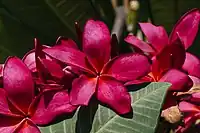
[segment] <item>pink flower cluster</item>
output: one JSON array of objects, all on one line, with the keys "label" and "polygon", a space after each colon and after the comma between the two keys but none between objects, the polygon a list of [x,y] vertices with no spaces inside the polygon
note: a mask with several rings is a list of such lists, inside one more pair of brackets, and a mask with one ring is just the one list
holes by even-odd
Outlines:
[{"label": "pink flower cluster", "polygon": [[[87,106],[92,99],[90,98],[95,98],[99,104],[110,108],[118,114],[128,114],[131,110],[131,98],[126,87],[127,85],[136,84],[147,82],[169,82],[173,85],[168,89],[168,93],[164,109],[174,105],[179,104],[180,110],[189,115],[185,115],[185,124],[190,126],[200,115],[200,106],[197,105],[200,103],[200,93],[192,94],[191,98],[187,101],[182,101],[178,103],[177,92],[186,92],[191,88],[194,82],[200,78],[200,61],[197,57],[185,51],[192,45],[198,30],[200,18],[200,10],[194,9],[184,15],[175,26],[169,38],[163,27],[159,26],[155,26],[149,23],[140,23],[140,26],[147,38],[147,42],[141,41],[132,35],[128,35],[124,40],[129,43],[135,48],[137,52],[117,55],[111,55],[114,49],[115,40],[110,35],[109,29],[102,21],[88,20],[85,25],[83,32],[78,32],[82,43],[82,49],[79,49],[73,40],[63,37],[59,37],[54,46],[41,45],[37,39],[35,39],[35,48],[27,53],[22,60],[16,57],[8,57],[5,63],[1,65],[1,72],[0,76],[1,80],[0,99],[0,133],[40,133],[38,126],[44,126],[54,123],[58,117],[73,114],[79,106]],[[179,127],[176,132],[184,132],[185,127]]]}]

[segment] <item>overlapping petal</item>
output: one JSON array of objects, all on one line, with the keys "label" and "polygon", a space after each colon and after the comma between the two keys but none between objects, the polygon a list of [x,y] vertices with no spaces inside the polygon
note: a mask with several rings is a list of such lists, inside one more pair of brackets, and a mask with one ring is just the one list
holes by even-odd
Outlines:
[{"label": "overlapping petal", "polygon": [[[29,111],[28,110],[28,108],[34,97],[34,85],[31,73],[28,68],[19,58],[15,57],[9,57],[6,62],[5,65],[3,72],[3,86],[12,102],[16,103],[19,108],[25,112]],[[27,100],[24,100],[25,99]]]},{"label": "overlapping petal", "polygon": [[86,77],[85,75],[81,75],[81,76],[73,81],[72,85],[72,89],[70,93],[70,102],[74,105],[88,105],[90,99],[95,92],[97,84],[97,82],[98,78],[94,78]]},{"label": "overlapping petal", "polygon": [[21,118],[16,118],[11,116],[1,115],[0,114],[1,119],[0,124],[0,132],[3,133],[14,133],[15,132],[17,128],[20,124],[19,124],[21,120]]},{"label": "overlapping petal", "polygon": [[80,51],[77,50],[72,48],[68,48],[68,49],[64,51],[59,49],[53,48],[46,48],[48,49],[43,49],[44,52],[54,58],[58,60],[67,64],[68,65],[74,66],[82,70],[90,73],[93,74],[93,73],[89,68],[88,60],[87,59],[85,54]]},{"label": "overlapping petal", "polygon": [[200,112],[200,108],[197,106],[188,102],[184,101],[183,101],[179,103],[179,108],[181,112],[188,113],[196,113]]},{"label": "overlapping petal", "polygon": [[111,79],[108,77],[101,77],[99,80],[98,84],[97,93],[97,99],[104,104],[107,105],[118,113],[121,114],[125,114],[130,112],[131,110],[131,99],[130,95],[127,91],[127,90],[123,85],[123,84],[113,79]]},{"label": "overlapping petal", "polygon": [[56,45],[52,47],[60,49],[64,51],[68,49],[66,48],[71,48],[78,49],[78,47],[75,42],[71,39],[66,38],[62,37],[59,37],[56,42]]},{"label": "overlapping petal", "polygon": [[150,71],[150,61],[145,55],[132,53],[130,54],[122,55],[118,57],[115,58],[106,65],[103,71],[103,73],[108,74],[121,81],[125,81],[124,82],[137,79],[142,77],[149,73]]},{"label": "overlapping petal", "polygon": [[32,72],[36,72],[37,71],[35,59],[35,50],[32,50],[27,53],[26,54],[23,58],[22,61],[23,59],[23,61]]},{"label": "overlapping petal", "polygon": [[124,40],[128,43],[134,46],[135,47],[139,48],[140,49],[144,52],[151,53],[155,53],[156,51],[147,43],[139,39],[132,35],[128,35]]},{"label": "overlapping petal", "polygon": [[184,47],[181,44],[181,42],[179,38],[176,41],[176,43],[166,46],[163,50],[156,58],[157,62],[158,62],[156,67],[160,69],[160,70],[158,71],[163,72],[171,68],[177,68],[177,69],[181,68],[184,63],[186,54]]},{"label": "overlapping petal", "polygon": [[172,91],[178,91],[183,92],[189,90],[192,86],[193,85],[192,81],[189,77],[189,76],[182,72],[176,69],[171,69],[165,73],[159,81],[160,82],[168,82],[172,84],[172,86],[167,90]]},{"label": "overlapping petal", "polygon": [[182,40],[185,47],[185,49],[186,49],[192,45],[192,43],[194,40],[198,31],[199,24],[200,18],[200,13],[199,9],[193,9],[188,12],[183,16],[181,18],[174,27],[174,28],[170,36],[170,42],[173,43],[177,38],[177,31],[179,35]]},{"label": "overlapping petal", "polygon": [[195,56],[190,53],[187,52],[186,55],[185,61],[182,67],[184,71],[185,70],[189,75],[194,76],[200,78],[200,60]]},{"label": "overlapping petal", "polygon": [[83,50],[86,54],[97,70],[100,71],[105,63],[107,63],[110,58],[111,50],[111,40],[110,33],[108,28],[103,22],[99,21],[92,20],[88,20],[84,28],[82,41],[83,45]]},{"label": "overlapping petal", "polygon": [[141,28],[143,32],[147,38],[148,41],[153,47],[155,51],[156,49],[157,53],[161,52],[164,47],[168,44],[168,37],[167,33],[163,27],[161,26],[155,26],[150,23],[139,23]]},{"label": "overlapping petal", "polygon": [[68,92],[64,90],[60,91],[56,90],[50,90],[42,93],[40,97],[39,95],[38,101],[39,99],[37,106],[36,105],[36,110],[31,118],[32,121],[38,125],[46,125],[51,123],[55,121],[53,120],[56,120],[56,117],[58,117],[62,115],[64,115],[64,116],[73,112],[77,107],[70,104],[69,101],[70,101],[69,97]]},{"label": "overlapping petal", "polygon": [[15,131],[17,133],[41,133],[38,127],[29,119],[24,119],[20,124]]}]

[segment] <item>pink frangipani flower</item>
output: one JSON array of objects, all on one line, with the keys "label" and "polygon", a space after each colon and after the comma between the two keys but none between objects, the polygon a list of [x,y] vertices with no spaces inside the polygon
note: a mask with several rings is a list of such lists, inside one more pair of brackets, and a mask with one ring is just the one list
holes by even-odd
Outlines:
[{"label": "pink frangipani flower", "polygon": [[[66,102],[62,107],[60,101],[69,101],[69,96],[65,93],[61,91],[49,99],[49,101],[44,101],[44,97],[47,95],[45,94],[50,92],[43,93],[37,96],[35,92],[34,82],[30,71],[26,65],[17,57],[9,57],[5,63],[3,70],[3,88],[1,89],[0,98],[1,103],[0,110],[1,119],[0,126],[0,133],[6,133],[10,132],[14,133],[19,133],[23,132],[30,133],[40,133],[40,131],[36,125],[44,125],[49,124],[55,120],[56,116],[66,113],[72,112],[74,107],[70,107]],[[55,109],[55,105],[57,106]],[[59,99],[62,98],[62,100]]]},{"label": "pink frangipani flower", "polygon": [[150,64],[149,60],[145,55],[141,54],[129,54],[118,56],[110,60],[111,56],[111,40],[110,33],[107,27],[103,22],[99,21],[89,20],[85,25],[82,37],[83,48],[83,52],[76,49],[70,48],[64,48],[66,49],[58,48],[47,48],[43,50],[46,54],[56,59],[69,65],[74,66],[78,68],[83,71],[83,74],[78,78],[73,81],[72,85],[72,89],[70,93],[70,100],[72,104],[77,105],[88,105],[89,102],[92,96],[95,96],[101,103],[105,104],[111,108],[115,111],[120,114],[125,114],[131,111],[131,99],[129,94],[123,84],[128,81],[136,79],[146,75],[150,69]]}]

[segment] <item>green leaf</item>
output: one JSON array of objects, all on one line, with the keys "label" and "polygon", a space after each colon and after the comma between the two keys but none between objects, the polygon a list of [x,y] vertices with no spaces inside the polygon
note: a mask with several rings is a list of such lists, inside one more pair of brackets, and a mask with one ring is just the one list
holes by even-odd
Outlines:
[{"label": "green leaf", "polygon": [[[71,38],[76,39],[76,35],[74,25],[74,21],[78,21],[80,24],[82,28],[87,19],[92,18],[96,18],[105,20],[108,24],[110,21],[111,23],[114,18],[114,12],[110,3],[110,1],[106,1],[102,2],[102,0],[30,0],[22,0],[18,1],[14,0],[2,0],[3,5],[11,14],[17,18],[26,25],[30,27],[35,31],[43,35],[47,36],[51,39],[55,40],[59,36],[65,36]],[[105,13],[109,8],[109,14]]]},{"label": "green leaf", "polygon": [[74,117],[72,119],[66,120],[56,124],[46,127],[40,128],[43,133],[99,133],[154,133],[156,129],[160,115],[162,105],[165,97],[166,91],[171,85],[168,83],[150,83],[149,85],[139,90],[134,92],[130,92],[132,98],[133,116],[132,118],[130,113],[129,116],[126,116],[127,118],[119,116],[109,109],[100,105],[98,107],[91,103],[89,107],[81,107]]},{"label": "green leaf", "polygon": [[8,14],[4,9],[0,9],[0,41],[1,39],[0,48],[0,59],[1,63],[9,56],[17,55],[21,57],[33,47],[33,43],[34,35],[30,30],[23,27],[23,23],[22,25],[20,22],[13,18],[9,16],[9,12]]}]

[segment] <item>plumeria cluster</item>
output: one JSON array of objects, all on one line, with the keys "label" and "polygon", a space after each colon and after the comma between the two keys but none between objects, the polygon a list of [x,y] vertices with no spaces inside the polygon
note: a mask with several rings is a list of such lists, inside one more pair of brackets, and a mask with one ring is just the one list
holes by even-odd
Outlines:
[{"label": "plumeria cluster", "polygon": [[77,27],[78,34],[82,44],[82,49],[79,49],[75,42],[68,38],[60,37],[52,47],[40,44],[39,40],[35,39],[35,48],[27,53],[22,59],[15,57],[9,57],[1,67],[1,73],[0,106],[0,133],[40,133],[38,126],[43,126],[51,124],[61,118],[65,118],[68,116],[73,115],[79,106],[87,106],[91,100],[95,99],[98,103],[111,109],[121,116],[132,111],[131,106],[131,98],[126,87],[127,85],[138,84],[146,82],[169,82],[173,85],[168,89],[167,97],[163,109],[165,109],[178,104],[180,109],[184,114],[185,126],[181,126],[176,129],[177,133],[186,131],[200,116],[200,93],[193,93],[186,100],[182,100],[178,94],[181,92],[187,92],[193,85],[200,83],[200,61],[197,57],[185,51],[192,45],[198,30],[200,18],[200,10],[194,9],[184,15],[175,26],[169,37],[163,27],[159,26],[155,26],[149,23],[140,23],[141,28],[147,38],[147,42],[142,41],[132,35],[128,35],[124,40],[136,49],[134,53],[118,54],[115,50],[115,45],[116,41],[115,36],[111,36],[108,28],[103,22],[94,20],[87,20],[82,33]]}]

